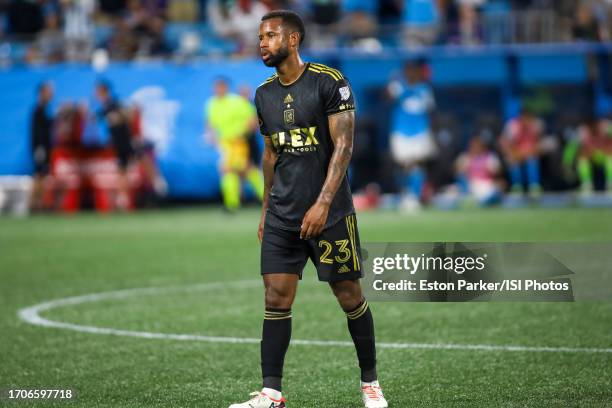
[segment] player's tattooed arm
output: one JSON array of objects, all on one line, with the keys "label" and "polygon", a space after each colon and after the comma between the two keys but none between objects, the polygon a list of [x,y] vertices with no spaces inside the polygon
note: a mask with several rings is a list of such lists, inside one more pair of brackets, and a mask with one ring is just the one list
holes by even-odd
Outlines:
[{"label": "player's tattooed arm", "polygon": [[318,199],[317,200],[330,205],[337,191],[345,176],[350,163],[353,149],[354,127],[355,116],[353,111],[350,111],[329,116],[329,126],[331,138],[334,144],[334,151],[329,164],[327,176]]},{"label": "player's tattooed arm", "polygon": [[264,135],[264,151],[262,157],[262,166],[264,178],[264,191],[262,207],[262,213],[260,223],[258,230],[258,237],[261,243],[263,235],[263,228],[265,220],[265,216],[268,205],[268,198],[273,184],[274,174],[274,167],[276,162],[277,156],[270,137]]},{"label": "player's tattooed arm", "polygon": [[313,206],[309,209],[304,218],[301,229],[301,238],[307,239],[318,236],[324,229],[327,219],[330,206],[346,174],[351,159],[353,147],[354,127],[354,112],[350,111],[329,116],[328,120],[331,138],[334,144],[334,150],[328,168],[326,179],[317,200]]}]

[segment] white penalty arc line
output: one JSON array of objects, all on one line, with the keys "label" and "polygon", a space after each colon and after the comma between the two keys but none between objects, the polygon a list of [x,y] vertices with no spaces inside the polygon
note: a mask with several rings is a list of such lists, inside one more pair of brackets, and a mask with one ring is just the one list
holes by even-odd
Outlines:
[{"label": "white penalty arc line", "polygon": [[[90,294],[79,296],[57,299],[18,310],[18,317],[25,322],[33,325],[51,328],[65,329],[85,333],[121,336],[137,338],[188,341],[199,341],[213,343],[238,344],[260,344],[260,338],[212,336],[205,335],[162,333],[126,330],[68,323],[44,318],[40,314],[56,308],[113,299],[119,299],[142,295],[166,294],[175,291],[188,292],[206,290],[217,290],[230,288],[246,288],[261,285],[261,281],[240,281],[236,282],[223,282],[209,283],[186,286],[138,288]],[[589,348],[505,345],[471,344],[436,343],[394,343],[378,342],[377,347],[383,349],[419,349],[442,350],[493,351],[518,352],[554,352],[577,353],[612,353],[612,348]],[[322,346],[355,347],[351,341],[313,340],[296,339],[291,341],[291,345],[312,346]]]}]

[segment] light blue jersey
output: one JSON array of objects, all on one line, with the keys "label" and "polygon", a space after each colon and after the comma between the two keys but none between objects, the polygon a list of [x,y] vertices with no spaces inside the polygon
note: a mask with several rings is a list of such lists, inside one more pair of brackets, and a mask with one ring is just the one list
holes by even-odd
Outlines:
[{"label": "light blue jersey", "polygon": [[395,98],[396,102],[393,113],[392,124],[392,133],[397,133],[409,138],[423,135],[429,133],[430,129],[430,123],[429,114],[434,106],[434,101],[433,94],[429,86],[425,83],[409,84],[404,80],[394,80],[389,86],[389,92]]}]

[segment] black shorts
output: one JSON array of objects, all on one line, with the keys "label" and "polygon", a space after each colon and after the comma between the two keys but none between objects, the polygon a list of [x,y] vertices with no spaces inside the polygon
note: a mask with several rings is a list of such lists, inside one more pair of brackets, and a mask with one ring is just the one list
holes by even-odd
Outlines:
[{"label": "black shorts", "polygon": [[117,157],[117,164],[121,170],[125,170],[128,166],[130,161],[134,155],[134,150],[131,143],[131,137],[128,132],[122,128],[118,128],[120,129],[111,130],[111,134],[113,146]]},{"label": "black shorts", "polygon": [[133,150],[129,147],[125,146],[115,147],[117,158],[117,164],[121,170],[126,170],[133,156]]},{"label": "black shorts", "polygon": [[355,215],[349,215],[334,225],[328,228],[318,237],[306,240],[300,239],[300,231],[292,231],[265,224],[261,249],[261,274],[283,273],[298,274],[301,280],[303,269],[309,257],[311,259],[317,270],[319,280],[329,282],[358,279],[363,277],[362,268],[361,250]]},{"label": "black shorts", "polygon": [[40,176],[44,176],[49,174],[50,168],[50,149],[45,147],[43,144],[38,146],[34,146],[33,150],[33,154],[34,174]]}]

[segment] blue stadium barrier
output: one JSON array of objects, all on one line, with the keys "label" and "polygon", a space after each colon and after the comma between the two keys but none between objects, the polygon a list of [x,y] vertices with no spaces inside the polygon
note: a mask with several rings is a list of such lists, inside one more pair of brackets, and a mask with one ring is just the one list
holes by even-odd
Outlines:
[{"label": "blue stadium barrier", "polygon": [[580,53],[574,54],[550,54],[524,55],[519,57],[519,74],[521,83],[535,83],[540,84],[557,83],[581,83],[587,81],[587,63],[585,55]]}]

